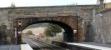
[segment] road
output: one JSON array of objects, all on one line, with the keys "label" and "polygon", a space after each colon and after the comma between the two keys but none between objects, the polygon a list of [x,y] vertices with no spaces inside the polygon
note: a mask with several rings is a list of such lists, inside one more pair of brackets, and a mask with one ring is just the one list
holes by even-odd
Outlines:
[{"label": "road", "polygon": [[32,47],[38,49],[42,49],[55,50],[66,50],[66,49],[59,46],[54,45],[52,44],[48,44],[45,42],[39,41],[41,40],[38,40],[33,38],[25,37],[23,38],[22,38],[24,42],[28,44]]}]

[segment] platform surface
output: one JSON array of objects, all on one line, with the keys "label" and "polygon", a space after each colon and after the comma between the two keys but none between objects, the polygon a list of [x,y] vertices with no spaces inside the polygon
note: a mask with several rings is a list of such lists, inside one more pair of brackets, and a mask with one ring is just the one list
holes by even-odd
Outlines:
[{"label": "platform surface", "polygon": [[34,50],[27,44],[22,44],[20,45],[0,45],[0,50]]},{"label": "platform surface", "polygon": [[85,43],[67,43],[67,44],[76,46],[88,48],[91,48],[99,50],[111,50],[111,45],[102,44],[96,43],[89,43],[83,42]]}]

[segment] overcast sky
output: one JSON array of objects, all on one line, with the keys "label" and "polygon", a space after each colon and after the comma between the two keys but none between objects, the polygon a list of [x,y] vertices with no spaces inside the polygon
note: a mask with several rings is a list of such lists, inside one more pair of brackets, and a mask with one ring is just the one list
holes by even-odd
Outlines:
[{"label": "overcast sky", "polygon": [[[96,4],[97,0],[0,0],[0,7],[8,7],[12,4],[10,3],[15,3],[16,6],[47,6],[60,5],[65,5],[78,4]],[[111,2],[111,0],[107,0],[104,2]]]}]

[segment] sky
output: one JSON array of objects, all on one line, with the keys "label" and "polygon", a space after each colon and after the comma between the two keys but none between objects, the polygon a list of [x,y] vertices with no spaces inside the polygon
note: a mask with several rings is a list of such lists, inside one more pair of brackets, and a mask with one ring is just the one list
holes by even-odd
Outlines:
[{"label": "sky", "polygon": [[[0,7],[8,7],[12,4],[10,3],[14,3],[17,7],[28,6],[48,6],[61,5],[71,5],[76,4],[80,5],[91,4],[96,4],[97,2],[97,0],[0,0]],[[105,0],[105,2],[111,2],[111,0]]]}]

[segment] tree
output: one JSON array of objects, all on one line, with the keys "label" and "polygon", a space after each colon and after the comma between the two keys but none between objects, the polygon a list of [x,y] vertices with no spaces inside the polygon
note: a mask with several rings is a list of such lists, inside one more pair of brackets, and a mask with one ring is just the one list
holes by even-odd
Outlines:
[{"label": "tree", "polygon": [[29,35],[33,35],[32,31],[30,30],[28,30],[27,33]]},{"label": "tree", "polygon": [[53,24],[49,24],[45,32],[46,36],[51,36],[52,37],[57,35],[55,34],[62,32],[62,28],[58,25]]}]

